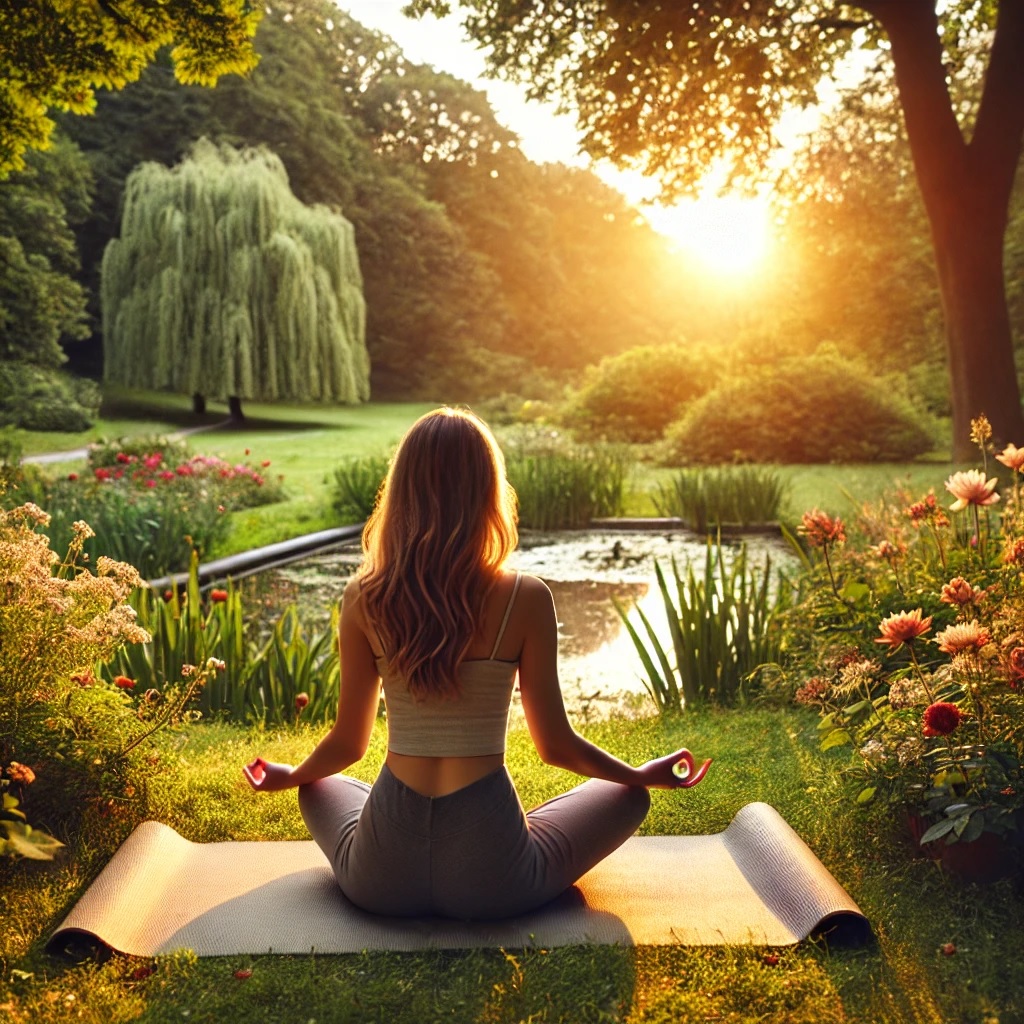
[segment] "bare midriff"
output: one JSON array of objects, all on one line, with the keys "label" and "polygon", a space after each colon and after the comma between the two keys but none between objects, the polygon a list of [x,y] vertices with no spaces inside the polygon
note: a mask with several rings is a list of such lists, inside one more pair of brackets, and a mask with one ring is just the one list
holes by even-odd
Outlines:
[{"label": "bare midriff", "polygon": [[476,756],[453,756],[437,757],[405,755],[388,750],[386,763],[392,774],[412,790],[425,797],[440,797],[458,791],[504,765],[504,755],[500,753]]}]

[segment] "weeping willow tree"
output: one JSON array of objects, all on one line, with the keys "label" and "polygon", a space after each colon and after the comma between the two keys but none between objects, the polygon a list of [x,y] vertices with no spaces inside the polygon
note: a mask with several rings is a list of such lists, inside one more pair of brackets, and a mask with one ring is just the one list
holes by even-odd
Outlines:
[{"label": "weeping willow tree", "polygon": [[119,385],[191,394],[201,410],[207,397],[228,398],[233,415],[240,416],[242,399],[353,403],[369,398],[369,359],[365,343],[365,305],[352,224],[324,206],[305,206],[292,193],[281,160],[264,149],[238,151],[200,140],[187,159],[173,169],[147,162],[131,173],[125,187],[121,236],[108,243],[101,266],[105,380]]}]

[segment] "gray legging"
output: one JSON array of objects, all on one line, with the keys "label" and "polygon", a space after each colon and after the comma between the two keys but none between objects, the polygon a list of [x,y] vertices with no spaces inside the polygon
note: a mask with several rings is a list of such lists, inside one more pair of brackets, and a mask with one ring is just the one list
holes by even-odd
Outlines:
[{"label": "gray legging", "polygon": [[647,790],[593,779],[525,814],[507,770],[502,766],[455,793],[433,798],[419,794],[397,779],[385,764],[373,786],[340,774],[299,787],[299,806],[308,830],[329,859],[342,891],[356,905],[370,912],[398,916],[434,915],[466,920],[499,918],[523,913],[553,899],[633,834],[646,815],[650,803]]}]

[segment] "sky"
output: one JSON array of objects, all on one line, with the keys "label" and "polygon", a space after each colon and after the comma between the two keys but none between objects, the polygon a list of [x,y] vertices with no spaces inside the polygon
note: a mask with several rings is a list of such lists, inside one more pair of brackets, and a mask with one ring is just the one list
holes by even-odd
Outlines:
[{"label": "sky", "polygon": [[[430,65],[465,81],[486,93],[499,121],[518,135],[525,155],[535,162],[557,162],[590,168],[623,194],[641,211],[654,228],[670,237],[678,247],[703,260],[710,268],[736,275],[755,269],[771,250],[771,214],[767,197],[719,196],[713,181],[698,200],[681,199],[675,207],[665,207],[652,200],[658,189],[655,182],[636,173],[622,172],[608,164],[597,165],[579,153],[579,134],[572,116],[557,114],[553,107],[526,100],[519,85],[484,78],[485,63],[482,53],[463,35],[457,13],[442,20],[429,16],[416,20],[404,17],[400,11],[406,0],[335,0],[358,21],[391,37],[413,63]],[[778,127],[781,137],[796,140],[813,126],[806,114]]]}]

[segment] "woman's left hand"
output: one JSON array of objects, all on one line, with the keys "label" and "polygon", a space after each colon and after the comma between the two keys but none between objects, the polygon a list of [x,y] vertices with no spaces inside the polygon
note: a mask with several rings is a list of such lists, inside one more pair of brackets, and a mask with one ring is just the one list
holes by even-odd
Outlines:
[{"label": "woman's left hand", "polygon": [[292,780],[293,767],[286,764],[268,762],[258,756],[254,761],[243,767],[243,772],[252,789],[258,792],[274,792],[293,787],[295,784]]}]

